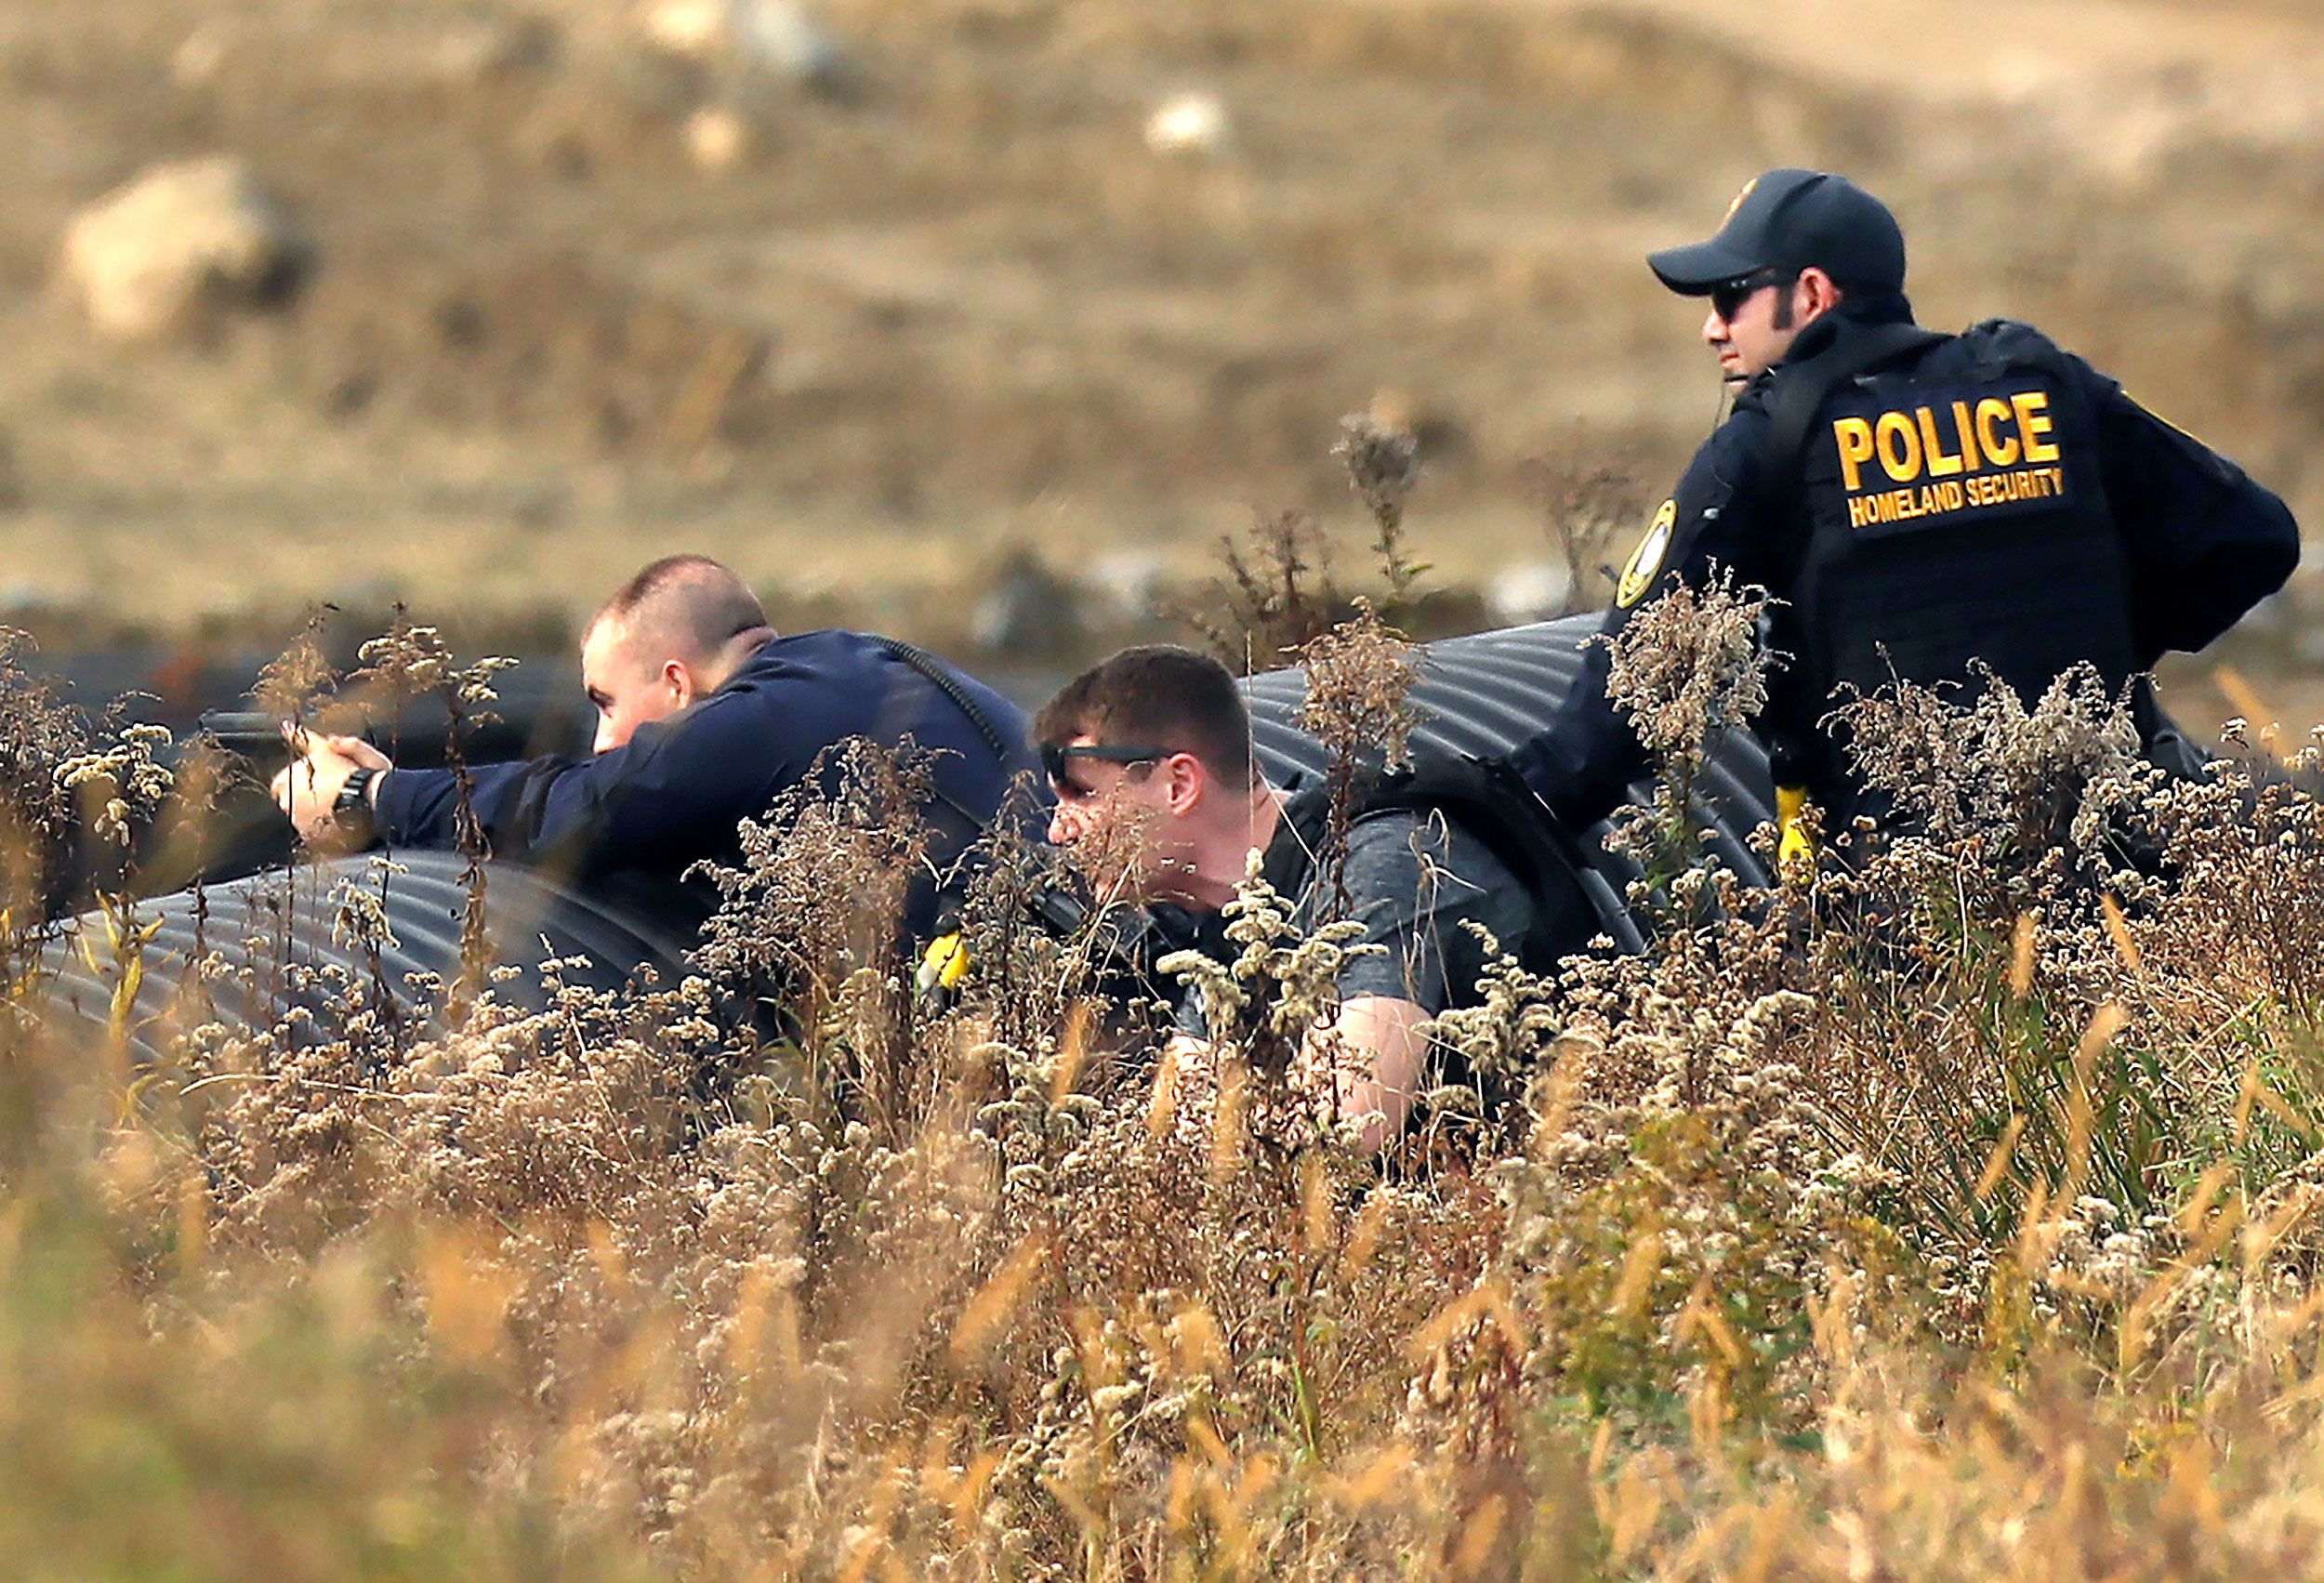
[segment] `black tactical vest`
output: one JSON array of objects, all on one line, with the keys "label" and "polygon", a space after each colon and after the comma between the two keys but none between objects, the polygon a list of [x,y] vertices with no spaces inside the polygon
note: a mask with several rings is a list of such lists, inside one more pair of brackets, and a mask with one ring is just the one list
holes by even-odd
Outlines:
[{"label": "black tactical vest", "polygon": [[[2094,415],[2053,344],[2026,325],[1993,321],[1837,384],[1814,410],[1794,471],[1806,531],[1790,589],[1789,634],[1801,649],[1789,684],[1825,707],[1843,682],[1868,693],[1895,680],[1973,683],[1972,661],[1980,661],[2030,704],[2069,665],[2088,661],[2117,689],[2135,671],[2125,552],[2102,488]],[[1834,745],[1822,732],[1794,745],[1810,783],[1830,784],[1840,768]]]}]

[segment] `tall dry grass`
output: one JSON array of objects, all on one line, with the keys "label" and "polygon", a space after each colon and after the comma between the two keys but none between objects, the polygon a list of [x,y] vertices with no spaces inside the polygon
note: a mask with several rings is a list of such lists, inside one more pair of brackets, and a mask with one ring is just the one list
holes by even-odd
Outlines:
[{"label": "tall dry grass", "polygon": [[[1439,1032],[1467,1072],[1514,1080],[1528,1100],[1489,1127],[1457,1084],[1427,1096],[1424,1149],[1388,1172],[1353,1152],[1272,1049],[1327,1009],[1342,932],[1299,936],[1282,902],[1254,883],[1230,917],[1227,956],[1182,964],[1209,986],[1216,1059],[1175,1063],[1115,1040],[1087,997],[1091,955],[1022,924],[1026,853],[995,861],[964,919],[985,965],[949,1008],[918,1003],[881,917],[911,856],[910,766],[867,755],[752,838],[693,978],[616,997],[565,985],[532,1012],[477,997],[443,1018],[237,1027],[188,1011],[159,1065],[127,1060],[134,996],[105,1025],[44,1012],[36,973],[15,974],[0,1074],[0,1544],[28,1576],[1353,1576],[2057,1578],[2304,1576],[2322,1556],[2324,1082],[2318,1082],[2324,844],[2310,794],[2240,760],[2190,785],[2140,768],[2116,703],[2072,678],[2032,706],[1903,693],[1857,705],[1849,724],[1868,777],[1908,803],[1918,824],[1776,893],[1750,892],[1643,810],[1634,839],[1677,858],[1641,888],[1667,926],[1647,956],[1575,957],[1553,983],[1505,965]],[[152,756],[42,706],[0,725],[10,817],[28,832],[57,827],[59,774],[151,794]],[[1680,775],[1749,681],[1648,664],[1625,653],[1626,694]],[[1749,604],[1714,599],[1631,627],[1739,662]],[[7,916],[14,963],[35,959],[43,888],[30,856]],[[115,971],[139,970],[132,912],[113,920]]]}]

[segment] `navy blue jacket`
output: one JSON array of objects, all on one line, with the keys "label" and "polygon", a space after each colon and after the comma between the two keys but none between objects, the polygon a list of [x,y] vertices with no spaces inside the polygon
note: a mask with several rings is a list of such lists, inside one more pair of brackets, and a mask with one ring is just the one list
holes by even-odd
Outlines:
[{"label": "navy blue jacket", "polygon": [[[2137,405],[2115,382],[2079,359],[2058,353],[2093,419],[2103,490],[2131,575],[2130,626],[2135,665],[2149,668],[2166,650],[2198,650],[2227,629],[2253,603],[2280,586],[2298,561],[2299,531],[2284,504],[2230,463]],[[1669,534],[1657,566],[1645,545],[1601,630],[1610,637],[1675,581],[1702,587],[1714,565],[1789,600],[1811,529],[1802,498],[1770,477],[1771,396],[1785,371],[1866,325],[1910,319],[1901,297],[1851,305],[1803,330],[1786,363],[1761,374],[1738,396],[1731,414],[1691,459],[1655,532]],[[1597,642],[1586,651],[1583,670],[1549,729],[1521,746],[1512,759],[1525,781],[1570,829],[1583,829],[1608,814],[1649,766],[1629,720],[1606,700],[1609,650]],[[1770,742],[1781,780],[1788,745],[1775,738],[1812,731],[1824,702],[1799,699],[1791,721],[1762,721],[1779,728]],[[1974,350],[1981,336],[2040,337],[2027,327],[1996,321],[1971,330],[1959,343]],[[1798,612],[1779,605],[1776,619],[1798,618]]]},{"label": "navy blue jacket", "polygon": [[[807,780],[820,755],[847,739],[864,737],[891,747],[907,734],[919,748],[935,752],[936,805],[927,811],[937,838],[931,856],[945,864],[976,838],[969,817],[990,824],[1021,773],[1035,789],[1041,785],[1023,712],[990,689],[945,666],[945,674],[971,696],[1009,751],[998,756],[975,721],[927,676],[869,635],[834,629],[773,639],[753,654],[719,691],[667,719],[641,726],[622,747],[581,760],[554,757],[474,768],[471,805],[495,858],[542,866],[623,902],[665,927],[691,932],[716,902],[706,882],[680,877],[697,861],[739,861],[738,822],[764,815],[778,796]],[[382,779],[376,804],[376,828],[388,847],[456,847],[456,790],[449,770],[396,770]],[[933,891],[923,885],[906,924],[923,934],[933,921]]]}]

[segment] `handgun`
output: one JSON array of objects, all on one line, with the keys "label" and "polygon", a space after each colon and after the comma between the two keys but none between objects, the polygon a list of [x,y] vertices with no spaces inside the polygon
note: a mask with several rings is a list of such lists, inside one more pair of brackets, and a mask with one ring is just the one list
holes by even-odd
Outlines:
[{"label": "handgun", "polygon": [[206,710],[198,720],[201,733],[226,750],[254,760],[289,758],[292,750],[283,732],[286,722],[282,717],[263,710]]}]

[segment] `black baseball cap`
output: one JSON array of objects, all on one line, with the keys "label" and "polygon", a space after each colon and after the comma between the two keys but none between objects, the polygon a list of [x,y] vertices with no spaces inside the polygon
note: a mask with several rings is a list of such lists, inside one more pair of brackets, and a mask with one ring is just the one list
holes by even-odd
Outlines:
[{"label": "black baseball cap", "polygon": [[1705,296],[1723,284],[1771,268],[1792,271],[1819,267],[1842,286],[1864,290],[1902,290],[1906,272],[1905,243],[1899,224],[1886,205],[1842,176],[1785,167],[1768,172],[1750,182],[1737,196],[1717,233],[1710,241],[1652,253],[1646,261],[1666,286],[1683,296]]}]

